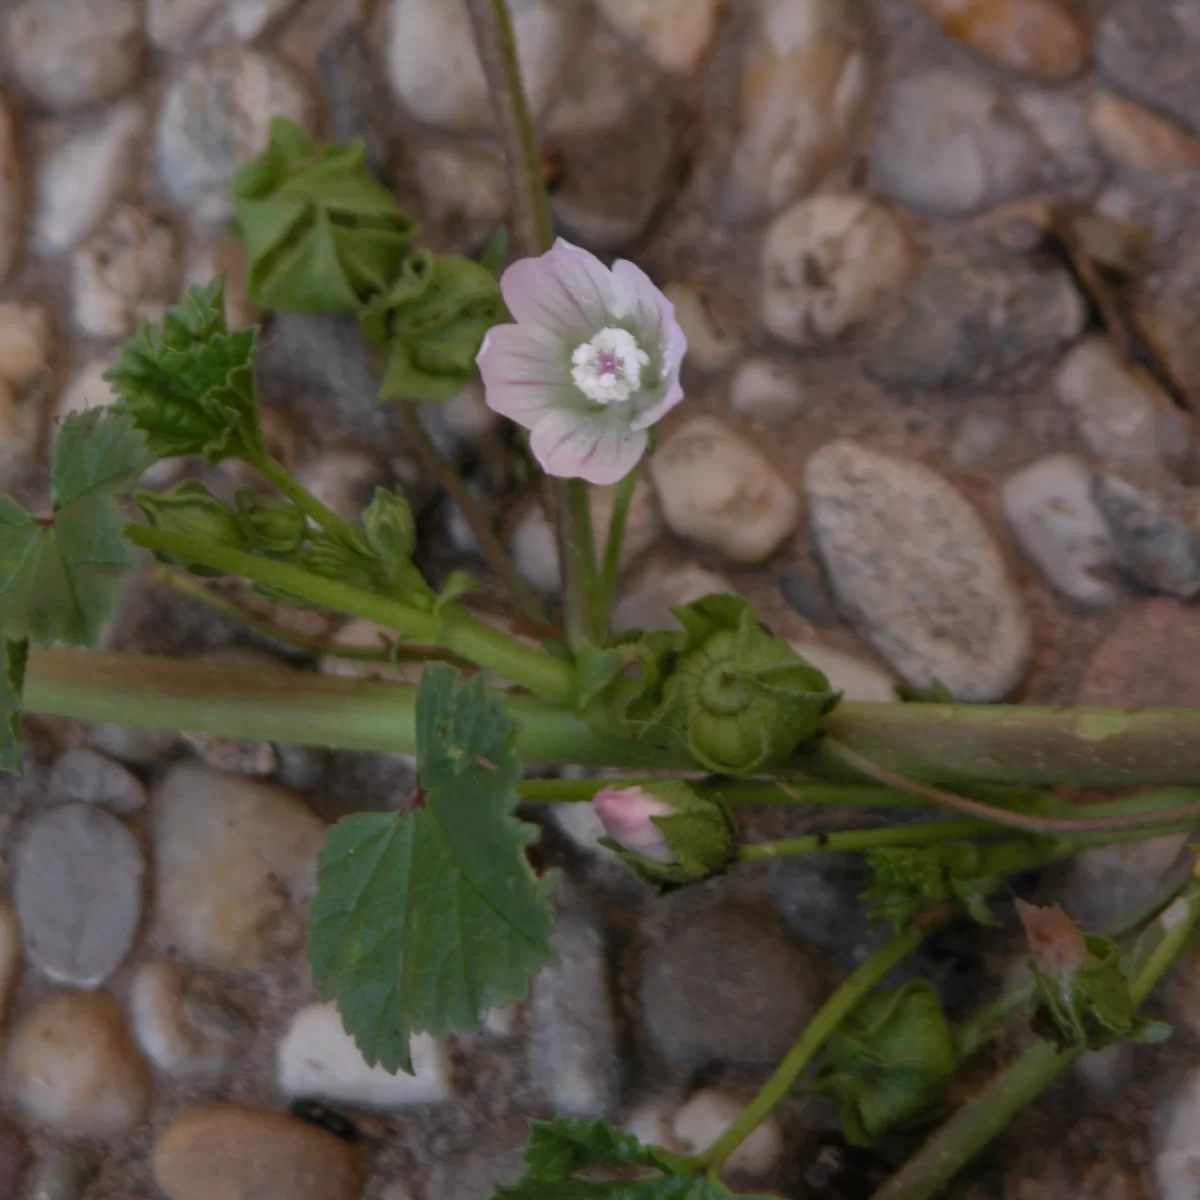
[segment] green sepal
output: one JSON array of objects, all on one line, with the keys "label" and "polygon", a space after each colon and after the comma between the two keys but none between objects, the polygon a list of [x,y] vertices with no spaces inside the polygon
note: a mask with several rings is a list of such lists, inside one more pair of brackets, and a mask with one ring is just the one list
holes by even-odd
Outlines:
[{"label": "green sepal", "polygon": [[416,543],[416,526],[410,505],[404,495],[377,488],[371,503],[364,512],[362,520],[368,544],[390,579],[399,575],[401,568],[409,565]]},{"label": "green sepal", "polygon": [[636,790],[646,792],[675,808],[673,815],[650,818],[663,834],[675,860],[670,863],[657,862],[627,849],[612,838],[601,838],[600,844],[611,850],[647,884],[661,890],[697,883],[723,873],[738,857],[737,826],[726,804],[716,794],[700,794],[684,782],[675,780],[659,780],[639,784]]},{"label": "green sepal", "polygon": [[274,557],[288,556],[295,553],[308,535],[307,519],[303,511],[290,502],[265,496],[249,488],[238,489],[235,498],[236,513],[245,541],[250,549]]},{"label": "green sepal", "polygon": [[468,259],[419,251],[407,257],[390,291],[373,299],[360,313],[360,324],[367,339],[388,351],[388,360],[378,398],[446,401],[458,394],[474,376],[476,356],[488,329],[506,318],[497,280],[485,266]]},{"label": "green sepal", "polygon": [[365,143],[317,145],[303,130],[282,117],[271,121],[269,146],[239,170],[233,182],[232,194],[237,226],[246,248],[249,292],[255,302],[266,308],[316,315],[332,315],[356,311],[364,302],[386,290],[395,278],[405,254],[421,228],[402,210],[392,194],[367,170]]},{"label": "green sepal", "polygon": [[455,569],[450,572],[445,581],[433,604],[433,612],[438,615],[445,606],[454,602],[466,594],[479,591],[481,586],[478,580],[468,572],[460,569]]},{"label": "green sepal", "polygon": [[23,687],[29,647],[28,638],[6,638],[4,644],[3,670],[0,674],[0,770],[17,775],[21,774],[21,752],[20,729]]},{"label": "green sepal", "polygon": [[105,376],[120,398],[116,411],[129,414],[146,435],[150,453],[157,458],[202,454],[211,466],[226,457],[253,457],[262,452],[253,364],[258,332],[256,328],[227,330],[222,277],[207,285],[190,288],[181,305],[167,309],[158,328],[143,322],[135,335],[123,344],[121,355]]},{"label": "green sepal", "polygon": [[870,1146],[890,1132],[932,1115],[944,1097],[947,1082],[958,1065],[953,1035],[933,986],[928,980],[915,980],[896,991],[876,991],[861,1002],[827,1040],[813,1089],[840,1102],[844,1134],[852,1144]]},{"label": "green sepal", "polygon": [[[241,550],[247,548],[241,525],[235,512],[211,494],[207,487],[198,481],[187,481],[166,492],[136,491],[133,496],[149,523],[155,528],[182,536],[202,539],[209,542]],[[194,574],[204,577],[220,577],[226,572],[182,559],[173,553],[155,551],[155,557],[161,562],[185,568]]]}]

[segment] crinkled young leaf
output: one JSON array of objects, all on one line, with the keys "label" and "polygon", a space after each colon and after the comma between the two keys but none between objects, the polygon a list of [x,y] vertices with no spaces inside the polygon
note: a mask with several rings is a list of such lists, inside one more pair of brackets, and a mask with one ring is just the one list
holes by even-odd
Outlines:
[{"label": "crinkled young leaf", "polygon": [[42,647],[57,642],[92,647],[112,612],[121,577],[136,566],[133,550],[124,535],[125,521],[115,501],[151,463],[144,437],[129,418],[107,408],[68,415],[58,437],[51,480],[52,517],[43,520],[30,515],[8,496],[0,496],[0,631],[8,640],[26,638]]},{"label": "crinkled young leaf", "polygon": [[[526,1172],[521,1181],[499,1187],[492,1200],[719,1200],[730,1195],[727,1189],[695,1171],[694,1163],[657,1147],[641,1144],[636,1138],[601,1120],[589,1122],[560,1116],[551,1122],[531,1122],[531,1141],[525,1152]],[[579,1171],[606,1167],[622,1172],[656,1171],[654,1178],[626,1178],[608,1181],[579,1180],[573,1177]],[[769,1200],[759,1195],[744,1200]]]},{"label": "crinkled young leaf", "polygon": [[253,366],[258,329],[227,330],[223,280],[219,278],[207,286],[191,288],[181,305],[167,309],[158,327],[143,323],[135,335],[124,343],[120,357],[105,376],[120,397],[118,409],[131,415],[139,428],[147,434],[150,451],[158,458],[185,455],[204,455],[211,465],[224,458],[258,454],[262,449]]},{"label": "crinkled young leaf", "polygon": [[309,953],[315,981],[324,996],[334,1000],[365,1059],[391,1070],[410,1069],[409,1040],[412,1033],[478,1030],[488,1009],[524,997],[534,974],[552,960],[553,913],[547,899],[553,880],[534,875],[524,851],[537,829],[514,818],[521,770],[513,746],[514,728],[480,676],[464,686],[453,668],[429,665],[422,676],[417,703],[418,760],[421,791],[414,807],[403,813],[364,813],[341,820],[330,832],[319,862],[318,890],[309,921]]},{"label": "crinkled young leaf", "polygon": [[28,652],[28,641],[24,639],[5,639],[4,647],[3,670],[0,674],[0,770],[20,775],[21,767],[20,738],[20,724],[24,678]]},{"label": "crinkled young leaf", "polygon": [[506,318],[497,280],[487,268],[472,260],[422,251],[408,256],[391,290],[375,299],[361,312],[360,321],[364,334],[375,344],[388,349],[388,361],[378,398],[444,401],[455,397],[475,375],[475,359],[487,330]]},{"label": "crinkled young leaf", "polygon": [[398,205],[393,194],[368,171],[364,142],[317,145],[302,129],[282,117],[272,119],[268,148],[239,170],[232,187],[234,209],[249,263],[248,280],[251,297],[265,308],[319,315],[351,312],[392,285],[404,255],[421,228]]}]

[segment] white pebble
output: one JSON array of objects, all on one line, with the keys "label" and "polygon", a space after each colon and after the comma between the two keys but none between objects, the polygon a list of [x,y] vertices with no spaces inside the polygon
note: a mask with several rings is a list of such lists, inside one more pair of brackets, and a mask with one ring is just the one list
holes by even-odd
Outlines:
[{"label": "white pebble", "polygon": [[742,353],[743,345],[741,340],[722,318],[720,314],[713,311],[708,297],[689,284],[675,282],[665,285],[664,293],[674,306],[676,317],[687,338],[688,348],[687,364],[701,370],[715,372],[729,367]]},{"label": "white pebble", "polygon": [[560,566],[555,530],[540,504],[533,503],[520,515],[508,533],[506,541],[518,573],[535,589],[545,595],[556,595],[560,587]]},{"label": "white pebble", "polygon": [[[696,1093],[675,1113],[671,1123],[673,1136],[686,1154],[697,1154],[708,1148],[745,1109],[745,1100],[710,1087]],[[784,1147],[781,1130],[774,1116],[767,1116],[728,1159],[725,1169],[731,1172],[763,1177],[775,1168],[782,1155]]]},{"label": "white pebble", "polygon": [[389,1110],[442,1103],[453,1097],[448,1056],[444,1044],[423,1033],[414,1036],[410,1043],[413,1073],[392,1073],[379,1066],[369,1067],[345,1028],[334,1004],[314,1004],[297,1011],[277,1050],[277,1083],[281,1093],[296,1097],[317,1097],[332,1102]]},{"label": "white pebble", "polygon": [[145,804],[145,790],[140,780],[124,767],[94,750],[81,747],[66,751],[55,763],[46,788],[54,798],[102,805],[116,812],[127,813],[140,810]]},{"label": "white pebble", "polygon": [[730,406],[732,410],[748,420],[768,428],[782,427],[790,423],[804,407],[804,396],[800,383],[784,363],[770,358],[756,356],[745,360],[737,367],[730,384]]},{"label": "white pebble", "polygon": [[790,642],[791,647],[813,666],[825,674],[833,691],[842,693],[843,700],[855,702],[891,702],[896,700],[893,680],[886,671],[867,660],[815,641],[803,640]]},{"label": "white pebble", "polygon": [[297,480],[323,503],[343,519],[353,522],[358,520],[373,498],[375,488],[385,483],[385,470],[383,464],[373,456],[353,449],[331,449],[320,454],[303,465],[296,473]]},{"label": "white pebble", "polygon": [[663,69],[686,76],[695,70],[711,44],[720,14],[722,0],[597,0],[602,14],[618,32],[640,47]]},{"label": "white pebble", "polygon": [[670,610],[711,594],[738,594],[729,580],[695,563],[685,563],[672,566],[650,565],[621,597],[614,606],[612,624],[614,632],[633,629],[676,629],[681,628]]}]

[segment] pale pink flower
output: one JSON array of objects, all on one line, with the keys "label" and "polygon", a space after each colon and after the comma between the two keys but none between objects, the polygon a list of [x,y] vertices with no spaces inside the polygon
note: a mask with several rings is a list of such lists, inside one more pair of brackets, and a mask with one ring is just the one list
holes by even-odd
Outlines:
[{"label": "pale pink flower", "polygon": [[670,302],[639,267],[620,259],[609,269],[589,252],[559,239],[548,253],[512,263],[503,274],[499,287],[515,323],[492,327],[477,356],[489,407],[531,431],[531,449],[547,474],[609,485],[629,474],[646,450],[649,429],[684,397],[678,375],[687,344]]},{"label": "pale pink flower", "polygon": [[1060,984],[1065,984],[1087,962],[1088,952],[1083,936],[1064,910],[1058,905],[1043,907],[1030,904],[1018,898],[1015,903],[1035,961],[1046,974]]},{"label": "pale pink flower", "polygon": [[627,850],[659,863],[672,863],[674,856],[662,831],[651,818],[673,816],[677,811],[672,805],[639,787],[606,788],[596,793],[592,801],[594,809],[609,836]]}]

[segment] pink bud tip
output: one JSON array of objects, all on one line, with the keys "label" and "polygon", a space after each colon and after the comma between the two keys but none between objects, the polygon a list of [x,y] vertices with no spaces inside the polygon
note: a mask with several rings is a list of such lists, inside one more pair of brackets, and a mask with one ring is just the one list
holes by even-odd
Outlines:
[{"label": "pink bud tip", "polygon": [[676,811],[670,804],[639,787],[624,788],[604,788],[593,797],[593,806],[608,835],[626,849],[660,863],[670,863],[675,859],[662,831],[651,818],[671,816]]},{"label": "pink bud tip", "polygon": [[1064,982],[1087,963],[1088,953],[1083,936],[1063,909],[1057,905],[1041,907],[1016,899],[1016,908],[1025,930],[1032,953],[1039,967],[1059,983]]}]

